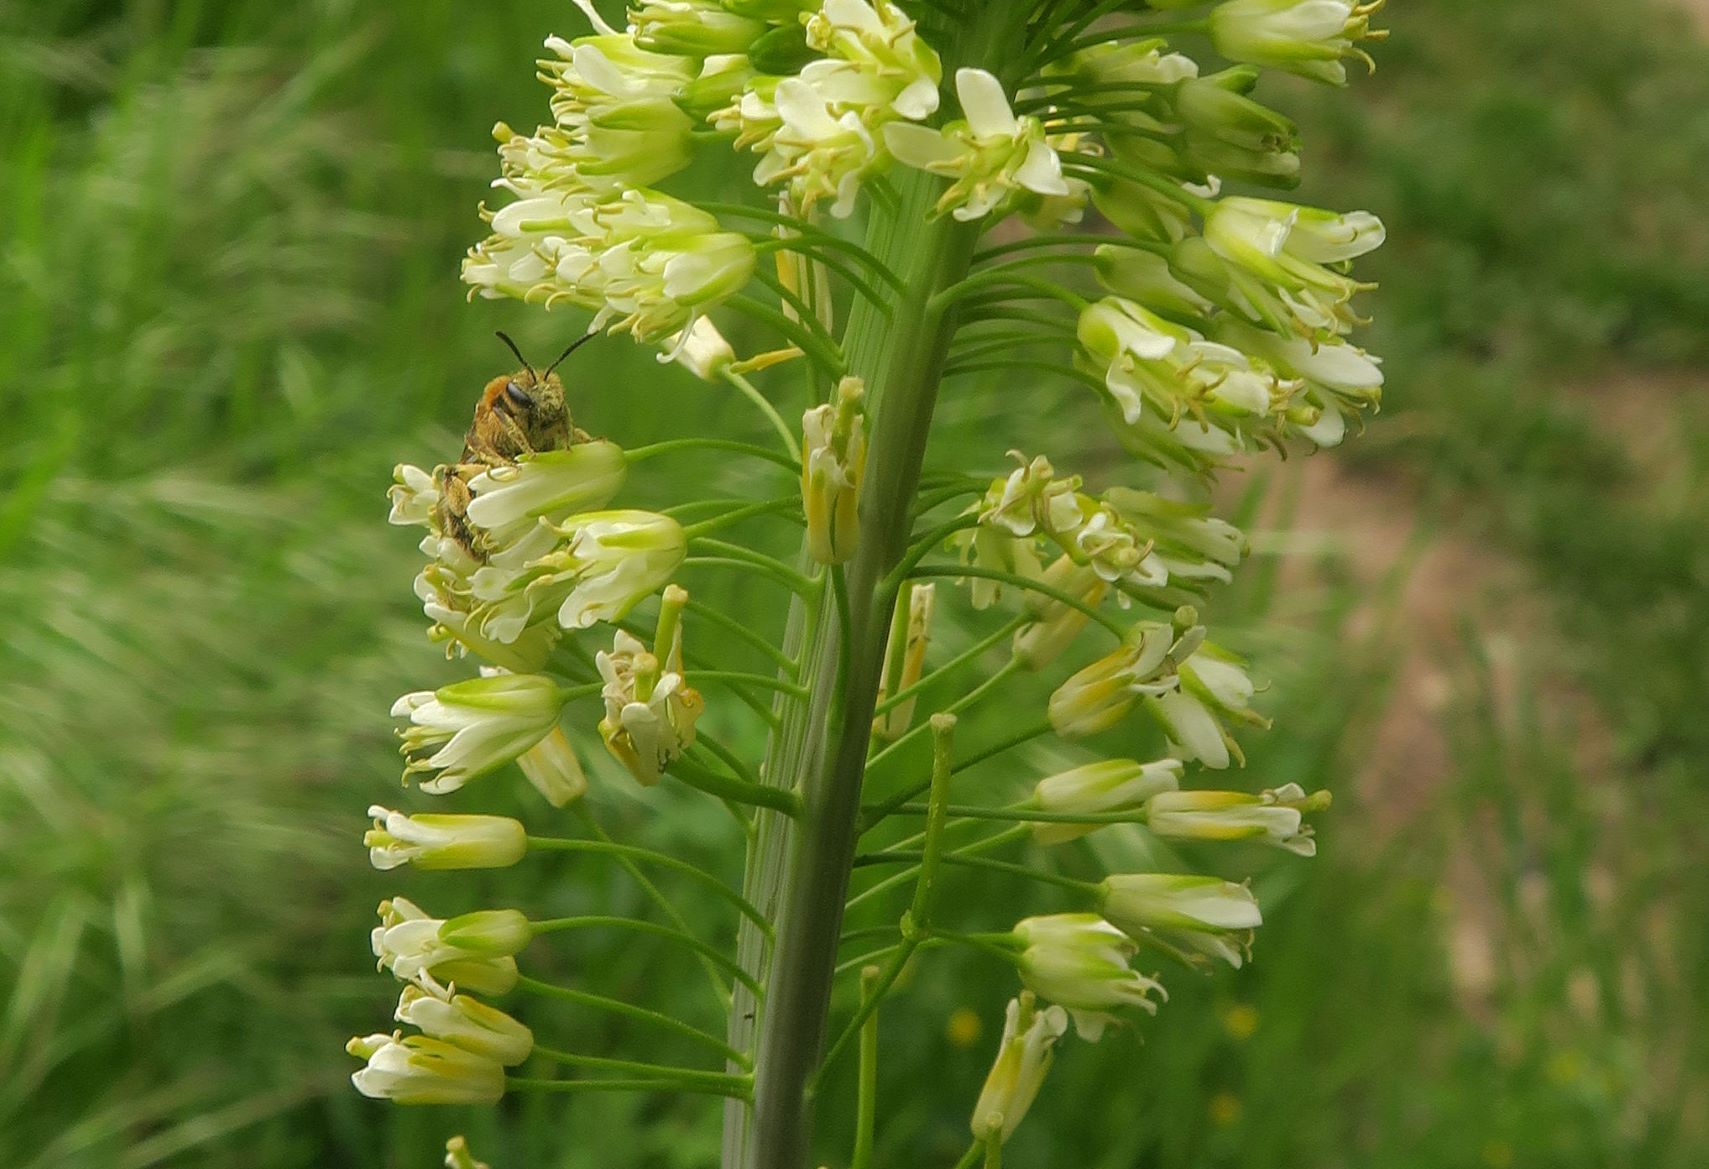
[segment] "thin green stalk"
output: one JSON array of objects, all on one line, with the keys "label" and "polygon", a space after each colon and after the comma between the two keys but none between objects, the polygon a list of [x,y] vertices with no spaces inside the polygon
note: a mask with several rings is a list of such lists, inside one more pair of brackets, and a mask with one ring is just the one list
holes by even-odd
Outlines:
[{"label": "thin green stalk", "polygon": [[646,920],[607,915],[583,915],[570,917],[538,920],[531,923],[534,933],[539,934],[594,928],[619,928],[660,937],[676,942],[703,956],[755,990],[760,989],[751,977],[721,951],[687,932]]},{"label": "thin green stalk", "polygon": [[[1016,875],[1091,895],[1098,889],[1097,884],[1032,868],[1027,865],[975,856],[946,855],[936,859],[943,863]],[[859,867],[917,861],[923,870],[933,858],[929,852],[906,850],[886,850],[875,853],[857,855],[853,863]]]},{"label": "thin green stalk", "polygon": [[[989,677],[945,708],[945,713],[955,714],[967,709],[975,704],[1012,676],[1020,668],[1016,659],[1012,659]],[[920,723],[876,753],[867,761],[866,770],[870,771],[895,755],[929,728],[929,723]]]},{"label": "thin green stalk", "polygon": [[574,852],[629,857],[689,875],[733,905],[745,916],[768,928],[768,920],[736,891],[712,874],[679,858],[647,848],[605,841],[534,836],[530,835],[527,840],[530,849],[545,851]]},{"label": "thin green stalk", "polygon": [[797,467],[801,460],[801,452],[795,430],[788,426],[779,412],[769,399],[743,375],[725,366],[720,372],[720,376],[734,387],[755,405],[775,431]]},{"label": "thin green stalk", "polygon": [[533,1077],[506,1076],[506,1091],[537,1091],[564,1094],[609,1091],[675,1092],[721,1096],[745,1100],[751,1097],[751,1089],[745,1081],[732,1081],[728,1084],[694,1081],[672,1081],[659,1078],[643,1078],[596,1080],[555,1080]]},{"label": "thin green stalk", "polygon": [[813,582],[806,576],[773,557],[752,550],[744,546],[730,543],[711,537],[702,536],[694,539],[698,546],[724,557],[742,561],[759,568],[764,568],[781,581],[786,582],[794,593],[805,595],[815,591]]},{"label": "thin green stalk", "polygon": [[[846,362],[834,343],[822,335],[822,326],[811,316],[794,320],[780,310],[744,294],[738,294],[728,298],[724,303],[761,323],[771,327],[797,347],[826,374],[834,378],[839,377],[847,370]],[[811,325],[804,324],[809,320],[813,321]]]},{"label": "thin green stalk", "polygon": [[860,1032],[856,1114],[856,1133],[850,1169],[870,1169],[875,1130],[878,1069],[878,1049],[877,982],[879,975],[877,968],[869,967],[862,971],[861,988],[863,1006],[867,1003],[874,1004]]},{"label": "thin green stalk", "polygon": [[798,664],[770,642],[747,625],[730,617],[719,609],[692,599],[686,604],[686,611],[721,628],[767,656],[780,668],[791,673],[798,669]]},{"label": "thin green stalk", "polygon": [[779,811],[793,818],[801,814],[801,798],[791,791],[764,785],[732,776],[722,775],[686,757],[679,757],[666,768],[669,774],[696,789],[719,798]]},{"label": "thin green stalk", "polygon": [[994,580],[1011,585],[1020,589],[1041,594],[1079,611],[1112,633],[1119,641],[1125,638],[1127,631],[1118,621],[1069,593],[1036,579],[1009,572],[970,565],[949,566],[916,566],[908,574],[909,578],[928,577],[975,577]]},{"label": "thin green stalk", "polygon": [[715,1050],[724,1058],[744,1065],[748,1064],[748,1058],[718,1037],[664,1013],[637,1006],[626,1001],[552,984],[523,975],[519,976],[518,987],[529,992],[604,1011],[648,1024],[698,1042]]},{"label": "thin green stalk", "polygon": [[[852,910],[912,879],[918,867],[911,867],[886,876],[849,900],[847,909]],[[969,844],[956,846],[959,855],[975,855],[998,848],[1024,838],[1029,831],[1023,826],[1003,831]],[[977,826],[975,821],[961,821],[946,826],[945,839],[959,828]],[[923,839],[923,832],[898,843],[897,847],[906,847]]]},{"label": "thin green stalk", "polygon": [[796,698],[805,698],[808,692],[800,685],[768,675],[736,671],[696,670],[692,675],[694,682],[725,682],[758,687],[789,695]]},{"label": "thin green stalk", "polygon": [[770,500],[734,508],[722,514],[682,527],[686,539],[700,538],[711,532],[717,531],[748,518],[800,508],[800,500],[797,495],[786,498]]},{"label": "thin green stalk", "polygon": [[626,462],[632,464],[684,450],[706,450],[745,454],[777,465],[796,474],[800,472],[799,458],[792,459],[762,446],[739,441],[713,438],[687,437],[660,441],[625,451]]},{"label": "thin green stalk", "polygon": [[[616,853],[617,862],[648,898],[669,920],[677,929],[686,934],[689,930],[687,921],[674,904],[640,868],[633,858]],[[721,975],[717,963],[700,954],[698,960],[720,1005],[730,1001],[730,988]],[[572,803],[572,812],[594,838],[604,843],[614,843],[583,800]]]},{"label": "thin green stalk", "polygon": [[[1045,720],[980,749],[956,764],[953,770],[957,773],[1015,747],[1052,732],[1054,728]],[[930,781],[924,781],[863,809],[861,833],[869,831],[896,810],[928,790]]]},{"label": "thin green stalk", "polygon": [[[1147,817],[1143,808],[1118,812],[1096,813],[1051,812],[1019,805],[1002,808],[948,804],[947,814],[955,818],[1001,822],[1097,824],[1146,823]],[[929,815],[932,806],[928,803],[909,802],[889,808],[888,812],[921,815]]]},{"label": "thin green stalk", "polygon": [[533,1050],[536,1055],[575,1067],[627,1073],[640,1076],[656,1077],[663,1081],[735,1087],[746,1087],[746,1077],[720,1072],[655,1064],[616,1058],[592,1056],[557,1049],[536,1043]]}]

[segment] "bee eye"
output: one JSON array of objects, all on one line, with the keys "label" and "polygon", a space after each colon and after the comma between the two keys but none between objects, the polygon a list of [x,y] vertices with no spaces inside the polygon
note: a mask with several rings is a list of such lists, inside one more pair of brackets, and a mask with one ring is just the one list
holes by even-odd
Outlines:
[{"label": "bee eye", "polygon": [[530,408],[535,404],[533,398],[515,381],[506,382],[503,392],[508,401],[521,408]]}]

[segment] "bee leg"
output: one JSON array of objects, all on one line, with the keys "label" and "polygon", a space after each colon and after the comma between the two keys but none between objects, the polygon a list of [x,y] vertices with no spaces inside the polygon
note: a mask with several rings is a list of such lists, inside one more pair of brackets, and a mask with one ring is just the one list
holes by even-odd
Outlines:
[{"label": "bee leg", "polygon": [[467,519],[467,511],[472,497],[465,474],[481,469],[466,464],[444,469],[441,481],[440,502],[436,516],[443,534],[449,536],[477,559],[485,561],[487,555],[480,538]]}]

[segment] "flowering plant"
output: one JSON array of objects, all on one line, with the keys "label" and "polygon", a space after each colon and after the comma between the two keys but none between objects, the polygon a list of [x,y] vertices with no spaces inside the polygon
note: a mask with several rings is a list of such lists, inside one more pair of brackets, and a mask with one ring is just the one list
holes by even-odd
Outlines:
[{"label": "flowering plant", "polygon": [[[503,907],[440,920],[400,897],[382,904],[374,955],[406,985],[396,1018],[420,1031],[353,1039],[359,1090],[403,1102],[488,1101],[507,1091],[681,1091],[724,1096],[726,1169],[811,1166],[812,1117],[829,1069],[859,1047],[857,1169],[871,1163],[879,1011],[911,963],[962,946],[1003,965],[1016,982],[989,1078],[972,1106],[967,1164],[994,1165],[1066,1048],[1158,1013],[1166,984],[1135,960],[1243,964],[1262,913],[1247,885],[1189,872],[1119,873],[1091,883],[1058,873],[1053,858],[1095,831],[1144,831],[1164,840],[1261,842],[1308,857],[1325,792],[1205,790],[1199,777],[1244,762],[1237,732],[1264,725],[1246,662],[1210,638],[1199,610],[1245,554],[1241,532],[1211,513],[1210,484],[1236,458],[1337,443],[1378,403],[1379,362],[1348,339],[1359,320],[1351,262],[1383,242],[1378,220],[1222,190],[1292,187],[1301,166],[1293,123],[1251,96],[1264,69],[1341,85],[1379,5],[1339,0],[988,0],[635,0],[621,29],[580,0],[591,34],[546,42],[552,122],[524,135],[499,124],[502,197],[462,272],[474,293],[591,313],[587,329],[622,333],[752,402],[776,436],[775,446],[688,434],[636,449],[582,435],[475,470],[399,468],[392,520],[427,527],[417,588],[436,642],[485,664],[479,677],[397,700],[409,777],[428,795],[489,790],[513,760],[552,806],[574,813],[592,836],[538,836],[508,817],[374,811],[366,842],[377,866],[451,870],[530,863],[534,854],[580,849],[711,886],[737,911],[733,931],[712,940],[692,931],[658,884],[642,881],[667,921],[536,917]],[[690,948],[709,963],[728,1004],[726,1034],[713,1036],[659,1010],[531,978],[527,948],[539,936],[595,925]],[[744,825],[748,859],[738,887],[672,856],[609,840],[583,805],[583,754],[605,748],[612,783],[685,784],[726,802]],[[549,1049],[487,998],[517,990],[610,1009],[699,1040],[718,1065],[693,1068]],[[689,499],[658,513],[621,505],[636,466],[700,449],[778,470],[781,495],[753,500]],[[1035,450],[992,478],[1007,441],[1036,446],[1045,373],[1083,389],[1130,465],[1099,484]],[[1010,427],[982,474],[930,461],[934,408],[958,378],[1003,373],[995,425]],[[1031,876],[1070,894],[1075,905],[973,933],[948,916],[939,888],[951,870]],[[1077,760],[1008,804],[961,793],[993,759],[1044,739]],[[700,572],[734,572],[785,600],[782,628],[766,633],[770,597],[729,613],[694,602],[681,582]],[[750,199],[697,200],[683,172],[707,155],[734,152],[752,161]],[[971,745],[957,723],[999,694],[1022,716],[1002,739]],[[791,563],[728,535],[760,522],[797,525],[801,552]],[[685,647],[711,628],[733,637],[760,666],[708,668]],[[741,358],[719,327],[737,320],[773,333],[776,347]],[[946,609],[983,631],[950,653]],[[887,906],[878,927],[846,929],[850,906]],[[793,392],[802,414],[794,427],[775,403]],[[1194,48],[1230,63],[1206,73]]]}]

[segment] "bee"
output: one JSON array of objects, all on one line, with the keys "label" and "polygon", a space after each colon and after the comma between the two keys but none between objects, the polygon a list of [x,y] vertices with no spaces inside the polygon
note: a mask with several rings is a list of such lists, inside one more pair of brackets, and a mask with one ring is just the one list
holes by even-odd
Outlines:
[{"label": "bee", "polygon": [[598,334],[589,334],[573,342],[545,371],[536,371],[509,336],[502,332],[496,334],[522,364],[521,370],[491,379],[482,391],[465,437],[460,463],[435,469],[440,488],[439,527],[478,560],[485,561],[487,554],[479,535],[468,522],[467,511],[471,498],[469,480],[490,468],[514,465],[522,455],[564,449],[593,437],[574,426],[566,403],[564,387],[555,370],[569,355]]}]

